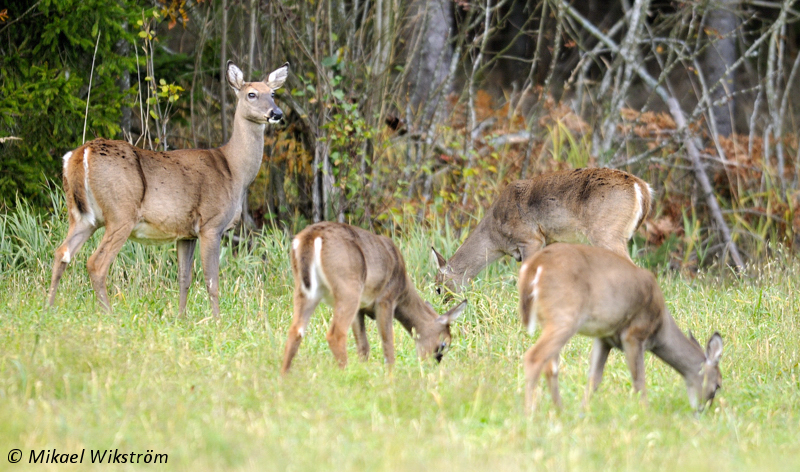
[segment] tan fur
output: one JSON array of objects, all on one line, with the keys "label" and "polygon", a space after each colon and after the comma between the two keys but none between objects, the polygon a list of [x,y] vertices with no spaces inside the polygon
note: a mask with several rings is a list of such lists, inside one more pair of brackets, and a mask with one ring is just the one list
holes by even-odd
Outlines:
[{"label": "tan fur", "polygon": [[444,286],[458,294],[466,282],[472,279],[489,264],[507,254],[520,262],[546,245],[555,242],[585,243],[609,249],[628,258],[627,242],[648,215],[651,207],[651,190],[646,182],[626,172],[604,168],[587,168],[545,174],[532,179],[513,182],[502,191],[484,217],[449,261],[433,249],[439,268],[436,278],[436,286]]},{"label": "tan fur", "polygon": [[722,352],[722,339],[717,332],[710,338],[705,353],[696,340],[683,334],[666,308],[662,293],[652,273],[637,267],[628,259],[603,248],[560,243],[548,246],[524,262],[518,281],[521,323],[526,327],[531,326],[531,317],[535,317],[542,331],[535,345],[526,352],[523,360],[526,379],[526,407],[531,411],[535,406],[535,387],[540,374],[544,370],[554,403],[560,408],[561,400],[558,391],[557,368],[560,350],[574,334],[580,334],[595,338],[584,404],[599,385],[610,349],[614,347],[623,349],[632,376],[634,389],[645,397],[644,351],[648,349],[684,376],[692,407],[701,409],[711,403],[722,381],[718,363]]},{"label": "tan fur", "polygon": [[67,264],[89,237],[99,228],[105,226],[106,230],[97,249],[88,260],[88,268],[94,290],[103,307],[110,310],[105,281],[111,263],[128,238],[147,243],[176,242],[179,266],[180,312],[184,314],[188,289],[191,282],[194,248],[199,238],[203,268],[213,313],[218,317],[218,281],[220,242],[223,232],[233,226],[239,217],[245,191],[255,177],[262,163],[265,125],[268,121],[277,122],[283,114],[272,98],[273,91],[282,85],[287,75],[288,63],[272,73],[267,82],[244,83],[240,69],[228,62],[228,81],[238,98],[231,139],[220,148],[204,150],[194,149],[157,152],[137,148],[125,142],[96,139],[64,156],[64,185],[69,213],[69,228],[67,238],[56,251],[48,303],[53,306],[59,281]]},{"label": "tan fur", "polygon": [[347,363],[346,344],[347,329],[352,328],[360,357],[365,359],[370,355],[363,317],[368,316],[376,320],[382,343],[385,362],[390,368],[394,364],[393,320],[397,319],[414,338],[419,356],[425,358],[434,354],[439,361],[450,342],[450,325],[462,312],[466,305],[464,301],[444,315],[438,316],[430,306],[420,298],[406,269],[403,257],[390,239],[349,225],[331,222],[322,222],[307,227],[294,238],[290,255],[295,284],[294,293],[294,316],[288,335],[281,373],[287,372],[305,334],[309,320],[320,301],[324,300],[333,307],[334,312],[327,335],[329,345],[340,366],[344,367]]}]

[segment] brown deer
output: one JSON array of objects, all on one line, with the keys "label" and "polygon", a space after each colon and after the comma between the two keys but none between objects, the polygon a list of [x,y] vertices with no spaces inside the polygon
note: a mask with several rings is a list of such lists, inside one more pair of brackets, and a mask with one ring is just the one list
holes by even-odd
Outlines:
[{"label": "brown deer", "polygon": [[649,350],[681,374],[686,382],[691,407],[700,411],[711,404],[721,384],[719,364],[724,342],[717,331],[712,335],[704,351],[694,337],[683,334],[666,308],[664,298],[653,274],[636,266],[628,259],[603,248],[560,243],[549,246],[525,261],[522,265],[518,282],[522,323],[532,334],[537,324],[542,328],[538,340],[525,354],[523,359],[526,382],[525,405],[530,412],[535,408],[536,384],[543,369],[555,406],[562,407],[558,387],[558,353],[573,335],[580,334],[594,338],[584,406],[601,382],[604,366],[612,348],[623,349],[632,376],[634,388],[645,402],[644,350]]},{"label": "brown deer", "polygon": [[176,241],[180,292],[180,314],[185,312],[187,293],[192,279],[192,262],[196,244],[199,238],[201,259],[213,314],[219,317],[218,282],[221,235],[238,221],[246,189],[255,178],[263,160],[265,123],[278,123],[284,114],[274,101],[274,91],[282,86],[288,75],[288,63],[273,71],[264,82],[244,82],[242,70],[228,61],[226,79],[238,97],[231,138],[224,146],[214,149],[195,149],[160,152],[144,150],[123,141],[93,140],[63,156],[63,177],[68,209],[69,227],[67,237],[55,252],[48,304],[53,305],[60,279],[67,265],[90,236],[101,226],[106,228],[98,247],[88,260],[87,266],[94,290],[103,307],[110,312],[106,283],[109,267],[127,239],[154,244]]},{"label": "brown deer", "polygon": [[351,325],[361,359],[368,359],[369,349],[364,322],[365,315],[375,319],[381,339],[385,363],[391,368],[394,362],[393,319],[397,319],[415,340],[418,354],[423,359],[431,355],[439,362],[451,342],[450,325],[466,308],[466,299],[442,316],[437,315],[429,304],[421,299],[406,271],[404,259],[391,239],[343,223],[323,222],[308,226],[293,239],[290,257],[295,282],[293,320],[289,330],[281,373],[287,372],[305,334],[310,317],[322,299],[333,307],[333,315],[327,335],[329,346],[340,366],[345,367],[347,362],[346,343],[347,331]]},{"label": "brown deer", "polygon": [[531,180],[522,180],[511,183],[503,190],[477,226],[448,261],[433,248],[433,253],[439,265],[436,279],[437,293],[441,293],[442,286],[458,294],[465,283],[479,274],[486,266],[505,255],[509,255],[518,261],[522,261],[548,244],[555,242],[588,243],[595,246],[604,247],[628,258],[627,242],[649,213],[651,206],[651,188],[646,182],[626,172],[605,168],[584,168],[541,175]]}]

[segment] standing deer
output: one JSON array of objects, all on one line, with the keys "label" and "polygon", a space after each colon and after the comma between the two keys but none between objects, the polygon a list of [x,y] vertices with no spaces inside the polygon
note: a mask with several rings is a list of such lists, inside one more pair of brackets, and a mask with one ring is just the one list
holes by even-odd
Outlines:
[{"label": "standing deer", "polygon": [[327,335],[330,348],[341,367],[347,364],[346,341],[347,331],[351,325],[361,359],[368,358],[369,350],[364,321],[365,314],[375,319],[381,339],[385,363],[391,368],[394,362],[393,319],[397,319],[415,340],[418,354],[423,359],[431,355],[439,362],[451,342],[450,325],[466,308],[466,299],[442,316],[438,316],[430,305],[421,299],[406,271],[404,259],[391,239],[342,223],[322,222],[307,227],[294,238],[290,256],[295,283],[293,321],[289,330],[281,373],[287,372],[305,334],[310,317],[322,299],[333,306],[333,315]]},{"label": "standing deer", "polygon": [[539,324],[541,332],[536,344],[526,352],[523,359],[526,382],[525,405],[530,412],[535,408],[535,387],[540,375],[544,371],[553,400],[557,407],[561,407],[557,376],[559,352],[571,337],[577,333],[594,338],[589,371],[589,381],[584,398],[584,406],[599,386],[610,350],[615,347],[624,351],[635,389],[645,402],[644,350],[649,350],[681,374],[686,382],[691,407],[700,411],[711,404],[721,384],[719,364],[724,342],[717,331],[712,335],[704,351],[694,336],[687,337],[680,330],[666,308],[662,293],[653,274],[636,266],[628,259],[603,248],[560,243],[549,246],[525,261],[522,265],[518,282],[521,321],[531,334]]},{"label": "standing deer", "polygon": [[218,283],[221,234],[238,222],[246,190],[257,174],[262,162],[266,122],[278,123],[284,114],[274,101],[274,91],[282,86],[288,75],[288,63],[273,71],[264,82],[244,82],[242,71],[229,60],[226,75],[228,84],[234,89],[238,98],[231,139],[220,148],[204,150],[197,149],[156,152],[137,148],[126,142],[97,139],[63,155],[63,177],[68,209],[69,227],[66,239],[56,250],[48,303],[53,306],[59,281],[67,265],[85,242],[99,228],[105,225],[105,233],[87,265],[93,288],[100,302],[107,311],[111,311],[106,288],[106,279],[110,265],[127,239],[154,244],[176,241],[180,292],[180,314],[185,312],[188,288],[191,283],[193,255],[198,238],[206,285],[214,317],[219,317]]},{"label": "standing deer", "polygon": [[458,294],[465,283],[479,274],[486,266],[505,255],[509,255],[520,262],[549,244],[556,242],[587,243],[609,249],[629,259],[627,242],[649,213],[651,206],[651,188],[646,182],[626,172],[604,168],[584,168],[541,175],[531,180],[515,181],[503,190],[474,230],[448,261],[433,248],[433,253],[439,265],[436,279],[437,293],[441,293],[442,286]]}]

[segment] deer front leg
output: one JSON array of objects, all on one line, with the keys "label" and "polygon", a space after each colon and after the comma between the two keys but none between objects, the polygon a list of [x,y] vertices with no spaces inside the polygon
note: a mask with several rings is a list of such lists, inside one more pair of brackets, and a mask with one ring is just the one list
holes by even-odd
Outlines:
[{"label": "deer front leg", "polygon": [[352,329],[355,340],[356,341],[357,351],[361,360],[365,361],[369,359],[370,348],[366,333],[365,318],[365,313],[359,310],[352,325]]},{"label": "deer front leg", "polygon": [[640,340],[628,335],[622,337],[622,343],[625,354],[627,364],[631,373],[634,391],[640,394],[640,398],[645,407],[647,404],[645,386],[644,363],[644,353],[643,344]]},{"label": "deer front leg", "polygon": [[180,295],[179,314],[184,316],[186,309],[188,290],[192,281],[193,258],[197,240],[195,239],[178,240],[176,244],[178,267],[178,276]]},{"label": "deer front leg", "polygon": [[382,302],[376,303],[375,310],[375,317],[381,339],[384,356],[384,361],[390,371],[392,370],[395,360],[395,355],[393,333],[393,324],[395,304],[391,302]]},{"label": "deer front leg", "polygon": [[612,347],[599,338],[595,338],[594,340],[590,358],[589,378],[583,401],[583,409],[588,408],[588,404],[591,397],[598,388],[602,380],[605,364]]},{"label": "deer front leg", "polygon": [[220,252],[221,234],[215,231],[201,235],[200,240],[201,261],[203,268],[206,286],[208,292],[210,303],[214,317],[218,319],[220,315],[219,304],[219,274]]}]

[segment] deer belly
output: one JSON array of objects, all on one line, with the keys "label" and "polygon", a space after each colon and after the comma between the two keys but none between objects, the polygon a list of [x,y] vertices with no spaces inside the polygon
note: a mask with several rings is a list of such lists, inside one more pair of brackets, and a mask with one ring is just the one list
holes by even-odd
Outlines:
[{"label": "deer belly", "polygon": [[160,244],[177,241],[176,240],[187,236],[185,235],[181,235],[176,232],[171,232],[146,222],[139,222],[134,227],[131,232],[130,238],[140,243],[149,244]]}]

